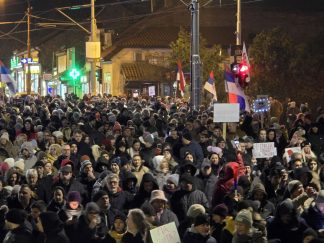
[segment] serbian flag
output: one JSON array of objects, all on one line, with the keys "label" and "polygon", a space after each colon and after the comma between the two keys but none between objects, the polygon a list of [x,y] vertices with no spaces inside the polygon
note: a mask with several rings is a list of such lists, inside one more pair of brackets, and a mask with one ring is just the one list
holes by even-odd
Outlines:
[{"label": "serbian flag", "polygon": [[213,97],[217,102],[217,96],[216,92],[215,83],[214,75],[213,71],[211,71],[208,79],[204,86],[204,89],[211,93],[212,95],[213,93]]},{"label": "serbian flag", "polygon": [[182,70],[182,66],[180,61],[178,61],[178,65],[177,80],[179,83],[179,89],[182,97],[184,96],[185,86],[186,82],[185,84],[185,79],[184,74]]},{"label": "serbian flag", "polygon": [[234,74],[231,72],[227,70],[226,72],[225,70],[225,79],[227,90],[228,95],[229,99],[229,103],[239,103],[240,105],[240,110],[250,111],[250,108],[246,97],[243,90],[235,81]]},{"label": "serbian flag", "polygon": [[16,94],[17,92],[17,88],[16,81],[11,77],[10,72],[5,66],[1,60],[0,63],[0,82],[6,83],[8,87],[11,94]]}]

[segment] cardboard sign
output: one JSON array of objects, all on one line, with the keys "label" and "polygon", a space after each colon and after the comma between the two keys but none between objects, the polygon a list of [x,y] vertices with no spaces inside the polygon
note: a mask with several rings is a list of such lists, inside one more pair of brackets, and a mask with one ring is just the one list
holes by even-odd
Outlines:
[{"label": "cardboard sign", "polygon": [[181,242],[176,226],[174,222],[171,222],[171,223],[155,228],[151,230],[150,231],[151,236],[152,240],[153,243],[181,243]]},{"label": "cardboard sign", "polygon": [[221,104],[219,103],[215,103],[214,106],[213,122],[239,122],[239,118],[240,108],[238,103],[236,104],[229,104],[225,103]]},{"label": "cardboard sign", "polygon": [[155,96],[155,86],[150,86],[148,87],[149,95],[150,96],[152,97]]},{"label": "cardboard sign", "polygon": [[291,157],[291,155],[294,153],[301,153],[301,148],[299,147],[292,147],[290,148],[285,148],[284,158],[285,157],[288,163],[289,161],[290,163]]},{"label": "cardboard sign", "polygon": [[274,147],[274,142],[270,142],[266,143],[254,143],[253,146],[253,156],[256,158],[270,158],[276,155],[277,155],[277,151],[275,145]]}]

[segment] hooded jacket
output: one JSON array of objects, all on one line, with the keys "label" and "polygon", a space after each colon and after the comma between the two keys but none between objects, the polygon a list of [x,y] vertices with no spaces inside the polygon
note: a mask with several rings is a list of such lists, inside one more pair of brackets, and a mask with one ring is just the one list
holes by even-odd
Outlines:
[{"label": "hooded jacket", "polygon": [[[296,210],[291,199],[286,199],[278,205],[275,217],[269,219],[267,223],[268,240],[275,239],[279,239],[283,242],[288,243],[303,243],[303,233],[308,227],[304,219],[300,218],[297,214]],[[290,222],[287,224],[281,220],[281,216],[286,215],[284,214],[288,214],[291,218]]]},{"label": "hooded jacket", "polygon": [[152,182],[153,184],[152,192],[154,190],[159,190],[159,187],[157,182],[153,175],[150,173],[145,173],[143,176],[139,189],[133,200],[132,204],[132,208],[140,208],[142,204],[146,201],[150,199],[151,195],[151,191],[149,192],[145,191],[144,188],[144,183],[147,182]]},{"label": "hooded jacket", "polygon": [[192,227],[188,229],[188,230],[184,235],[182,242],[189,243],[217,243],[215,238],[209,235],[207,235],[205,236],[195,231],[194,227]]},{"label": "hooded jacket", "polygon": [[219,204],[222,203],[225,196],[231,189],[234,185],[235,180],[234,178],[236,177],[238,182],[239,177],[244,175],[245,168],[244,165],[241,153],[237,153],[237,162],[230,162],[225,165],[225,168],[224,177],[219,179],[216,185],[216,187],[213,196],[212,202],[212,206],[214,207]]}]

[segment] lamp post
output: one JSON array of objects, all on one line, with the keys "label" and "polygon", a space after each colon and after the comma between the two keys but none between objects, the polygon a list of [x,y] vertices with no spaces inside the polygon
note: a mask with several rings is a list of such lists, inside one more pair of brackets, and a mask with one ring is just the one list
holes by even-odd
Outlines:
[{"label": "lamp post", "polygon": [[27,1],[28,6],[27,11],[27,61],[28,59],[27,66],[26,84],[26,89],[27,95],[30,95],[31,91],[31,73],[29,61],[31,56],[31,48],[30,31],[30,20],[31,10],[30,1],[28,0]]}]

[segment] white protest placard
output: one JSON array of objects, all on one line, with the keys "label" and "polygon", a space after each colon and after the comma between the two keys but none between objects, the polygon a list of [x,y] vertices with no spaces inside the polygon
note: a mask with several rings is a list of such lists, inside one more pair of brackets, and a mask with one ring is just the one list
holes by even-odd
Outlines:
[{"label": "white protest placard", "polygon": [[291,147],[289,148],[285,148],[284,158],[285,157],[287,161],[288,163],[291,159],[291,155],[294,153],[301,153],[301,148],[299,147]]},{"label": "white protest placard", "polygon": [[214,106],[213,121],[216,122],[239,122],[239,116],[240,108],[238,103],[236,104],[227,104],[229,103],[217,104],[217,102]]},{"label": "white protest placard", "polygon": [[151,236],[152,240],[153,243],[181,243],[181,242],[176,226],[174,222],[172,222],[158,227],[151,230],[150,231]]},{"label": "white protest placard", "polygon": [[254,143],[253,146],[253,157],[256,158],[270,158],[276,155],[277,155],[277,151],[275,145],[274,147],[274,142],[269,142],[265,143]]},{"label": "white protest placard", "polygon": [[152,97],[155,96],[155,86],[150,86],[148,87],[149,95],[150,96]]}]

